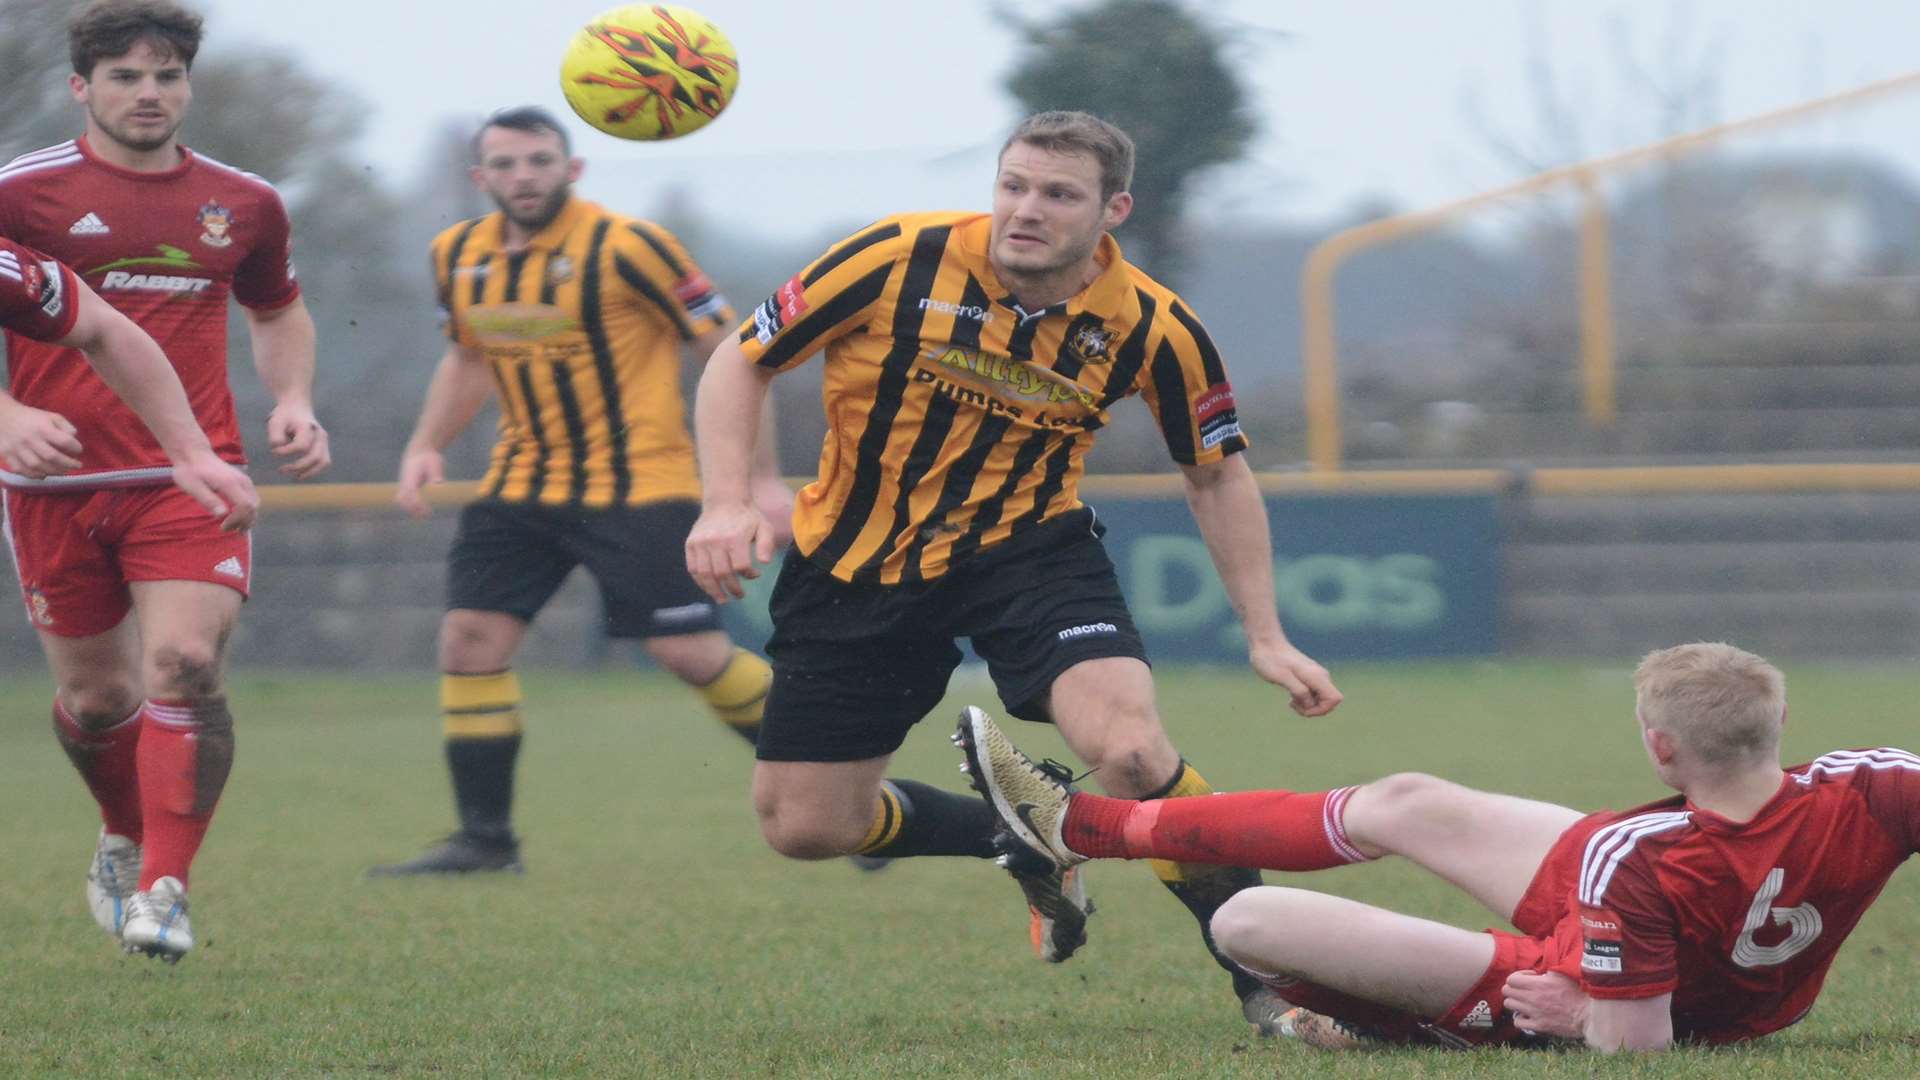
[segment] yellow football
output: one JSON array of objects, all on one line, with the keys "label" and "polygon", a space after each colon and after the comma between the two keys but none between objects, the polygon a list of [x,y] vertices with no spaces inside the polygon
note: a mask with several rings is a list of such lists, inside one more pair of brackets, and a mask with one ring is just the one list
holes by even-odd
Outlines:
[{"label": "yellow football", "polygon": [[729,38],[706,18],[684,7],[660,4],[634,4],[610,10],[592,20],[574,36],[561,63],[561,83],[567,102],[580,117],[599,130],[629,140],[661,140],[683,136],[708,124],[728,105],[738,84],[738,59]]}]

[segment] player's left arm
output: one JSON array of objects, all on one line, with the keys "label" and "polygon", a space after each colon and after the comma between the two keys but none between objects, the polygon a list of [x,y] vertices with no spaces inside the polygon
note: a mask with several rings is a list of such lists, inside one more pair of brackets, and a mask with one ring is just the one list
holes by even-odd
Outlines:
[{"label": "player's left arm", "polygon": [[1154,323],[1162,340],[1157,348],[1148,342],[1152,362],[1141,367],[1135,385],[1160,426],[1169,454],[1182,469],[1188,503],[1248,640],[1250,664],[1261,677],[1288,690],[1294,712],[1311,718],[1332,712],[1343,699],[1324,667],[1293,646],[1281,628],[1273,578],[1271,537],[1264,500],[1243,453],[1248,444],[1220,353],[1199,320],[1177,297],[1172,297]]},{"label": "player's left arm", "polygon": [[1273,574],[1271,537],[1263,497],[1243,454],[1233,454],[1205,464],[1181,465],[1188,504],[1248,640],[1250,664],[1261,677],[1289,691],[1292,709],[1304,717],[1327,715],[1344,699],[1324,667],[1296,648],[1283,632],[1278,611]]},{"label": "player's left arm", "polygon": [[302,298],[294,270],[291,223],[278,193],[270,191],[255,202],[256,234],[250,249],[233,274],[233,294],[246,316],[256,369],[275,403],[266,425],[270,450],[283,460],[279,471],[295,479],[310,479],[331,465],[329,439],[313,411],[316,335],[313,320]]},{"label": "player's left arm", "polygon": [[284,459],[279,471],[296,479],[308,479],[324,471],[331,463],[328,435],[314,414],[312,399],[316,351],[315,325],[303,299],[297,297],[289,303],[268,310],[244,306],[256,368],[275,404],[266,424],[271,452]]}]

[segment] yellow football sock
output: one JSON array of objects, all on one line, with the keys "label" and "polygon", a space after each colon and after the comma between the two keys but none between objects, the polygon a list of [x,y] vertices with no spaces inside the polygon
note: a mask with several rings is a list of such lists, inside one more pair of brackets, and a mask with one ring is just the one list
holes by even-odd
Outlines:
[{"label": "yellow football sock", "polygon": [[890,781],[883,781],[875,808],[875,818],[867,834],[854,853],[865,855],[891,844],[899,835],[904,824],[906,816],[903,793]]},{"label": "yellow football sock", "polygon": [[504,738],[522,733],[521,690],[517,675],[510,671],[477,675],[443,674],[441,681],[441,703],[444,735],[449,740]]},{"label": "yellow football sock", "polygon": [[[1177,798],[1212,794],[1214,789],[1192,766],[1183,760],[1180,771],[1172,783],[1154,798]],[[1147,860],[1153,872],[1162,882],[1170,885],[1186,881],[1193,872],[1207,872],[1213,868],[1199,865],[1188,865],[1166,860]]]},{"label": "yellow football sock", "polygon": [[736,648],[727,666],[711,682],[696,688],[718,719],[732,728],[750,736],[757,733],[772,680],[772,669],[761,657],[743,648]]}]

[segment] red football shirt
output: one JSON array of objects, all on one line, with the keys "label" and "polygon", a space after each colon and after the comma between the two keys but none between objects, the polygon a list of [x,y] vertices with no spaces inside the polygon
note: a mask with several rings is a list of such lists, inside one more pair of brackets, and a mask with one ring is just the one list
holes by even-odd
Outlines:
[{"label": "red football shirt", "polygon": [[1593,814],[1569,831],[1568,840],[1580,843],[1579,875],[1554,938],[1569,966],[1577,957],[1580,980],[1590,997],[1614,999],[1646,998],[1671,991],[1675,1038],[1720,1042],[1755,1037],[1795,1023],[1811,1008],[1836,952],[1900,863],[1920,848],[1920,758],[1904,750],[1884,749],[1835,752],[1790,770],[1779,792],[1749,822],[1735,823],[1676,798],[1628,811]]},{"label": "red football shirt", "polygon": [[[97,159],[83,138],[21,156],[0,169],[0,233],[45,252],[74,269],[95,291],[157,339],[176,369],[198,420],[219,456],[238,464],[245,460],[227,374],[227,297],[260,311],[285,306],[300,295],[291,264],[291,226],[279,195],[266,180],[183,149],[179,165],[163,173],[139,173]],[[11,335],[8,340],[10,391],[26,404],[60,413],[74,424],[84,449],[82,469],[46,483],[63,488],[167,482],[166,456],[133,411],[117,398],[78,352]]]},{"label": "red football shirt", "polygon": [[36,341],[53,341],[68,336],[78,317],[77,289],[72,272],[61,264],[32,249],[0,237],[0,328]]}]

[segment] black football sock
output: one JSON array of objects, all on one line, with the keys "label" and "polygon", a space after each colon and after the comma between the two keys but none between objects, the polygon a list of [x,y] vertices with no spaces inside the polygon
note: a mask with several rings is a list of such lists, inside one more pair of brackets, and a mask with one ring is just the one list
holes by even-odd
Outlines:
[{"label": "black football sock", "polygon": [[478,839],[508,844],[512,839],[511,814],[515,765],[522,740],[521,697],[517,677],[509,671],[482,675],[445,674],[442,679],[443,727],[446,739],[446,754],[462,831]]},{"label": "black football sock", "polygon": [[888,858],[941,855],[989,858],[997,854],[992,842],[998,819],[991,807],[976,795],[953,793],[912,780],[883,780],[872,827],[855,854]]}]

